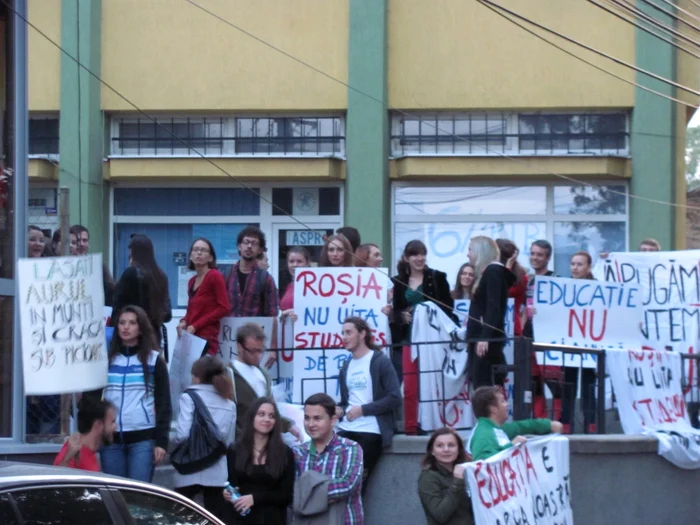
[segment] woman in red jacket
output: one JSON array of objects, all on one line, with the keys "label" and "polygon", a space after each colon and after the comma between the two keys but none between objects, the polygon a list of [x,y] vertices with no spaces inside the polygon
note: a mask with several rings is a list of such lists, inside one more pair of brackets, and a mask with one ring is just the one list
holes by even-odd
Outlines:
[{"label": "woman in red jacket", "polygon": [[205,352],[211,355],[217,354],[219,347],[218,337],[221,319],[227,315],[230,309],[225,282],[223,277],[216,267],[216,256],[214,248],[211,242],[204,238],[198,238],[193,243],[190,250],[190,262],[187,268],[196,271],[196,275],[189,280],[188,287],[188,294],[189,298],[186,314],[178,324],[178,335],[184,330],[207,341]]}]

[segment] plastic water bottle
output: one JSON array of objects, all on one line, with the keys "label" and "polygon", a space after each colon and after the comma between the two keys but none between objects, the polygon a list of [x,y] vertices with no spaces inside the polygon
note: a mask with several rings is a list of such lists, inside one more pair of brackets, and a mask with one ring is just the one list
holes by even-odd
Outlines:
[{"label": "plastic water bottle", "polygon": [[[232,501],[231,502],[232,504],[236,501],[242,496],[240,494],[228,481],[224,487],[224,491],[225,490],[230,493],[232,497]],[[250,513],[250,509],[249,509],[244,512],[240,513],[241,516],[245,516],[249,514]]]}]

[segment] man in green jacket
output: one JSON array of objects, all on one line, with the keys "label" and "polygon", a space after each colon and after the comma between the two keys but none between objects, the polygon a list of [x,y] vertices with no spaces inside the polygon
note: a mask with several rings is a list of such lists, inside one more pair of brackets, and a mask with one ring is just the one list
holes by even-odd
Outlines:
[{"label": "man in green jacket", "polygon": [[467,445],[467,450],[471,455],[474,461],[487,459],[506,449],[526,441],[524,434],[532,434],[541,435],[553,432],[560,433],[563,428],[562,423],[545,419],[531,419],[507,423],[508,413],[508,404],[500,387],[494,386],[485,386],[477,389],[472,397],[472,408],[478,420]]}]

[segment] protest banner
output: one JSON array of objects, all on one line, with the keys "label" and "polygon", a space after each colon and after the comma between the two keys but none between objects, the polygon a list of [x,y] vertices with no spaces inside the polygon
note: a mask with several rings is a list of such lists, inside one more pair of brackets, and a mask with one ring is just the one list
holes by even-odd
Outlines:
[{"label": "protest banner", "polygon": [[381,311],[387,300],[387,276],[370,268],[350,267],[299,268],[295,273],[294,310],[298,317],[294,328],[293,395],[294,402],[300,404],[311,395],[318,392],[325,392],[339,401],[338,373],[343,363],[350,355],[343,347],[341,332],[344,319],[354,315],[365,320],[372,330],[375,344],[381,346],[387,343],[388,319]]},{"label": "protest banner", "polygon": [[[225,317],[221,319],[219,337],[219,348],[218,355],[225,363],[229,363],[237,358],[238,351],[236,338],[238,329],[245,324],[250,323],[255,323],[261,327],[266,337],[264,345],[265,349],[276,347],[276,341],[273,339],[275,334],[275,324],[277,320],[275,317]],[[265,357],[264,356],[262,362],[263,366],[265,362]]]},{"label": "protest banner", "polygon": [[294,340],[293,323],[290,318],[286,318],[283,322],[278,322],[279,329],[278,336],[280,343],[280,349],[278,352],[278,359],[274,366],[270,369],[270,376],[276,384],[275,393],[275,397],[276,401],[281,402],[292,403],[293,393]]},{"label": "protest banner", "polygon": [[[642,312],[640,308],[641,291],[636,284],[607,283],[591,280],[540,276],[536,279],[533,302],[536,313],[533,319],[535,342],[545,344],[557,344],[595,349],[620,348],[640,348],[642,343],[638,330]],[[596,356],[590,354],[576,355],[549,351],[536,353],[537,363],[552,366],[563,366],[594,368],[597,362]]]},{"label": "protest banner", "polygon": [[104,296],[102,278],[102,254],[84,256],[19,259],[17,267],[19,290],[20,326],[24,387],[26,395],[58,394],[79,392],[101,388],[106,385],[108,362],[105,333],[104,308]]},{"label": "protest banner", "polygon": [[192,365],[201,357],[207,341],[183,330],[181,337],[176,339],[173,349],[170,361],[169,377],[173,416],[173,420],[176,420],[179,412],[179,396],[192,384],[191,375]]},{"label": "protest banner", "polygon": [[690,423],[681,386],[681,356],[678,352],[643,350],[607,350],[608,367],[615,393],[621,422],[625,434],[643,434],[657,437],[659,444],[659,454],[678,467],[686,469],[700,469],[700,431],[693,428]]},{"label": "protest banner", "polygon": [[541,525],[573,525],[571,502],[569,442],[564,436],[551,435],[528,440],[525,444],[509,448],[486,460],[466,464],[466,479],[472,503],[476,525],[536,524]]}]

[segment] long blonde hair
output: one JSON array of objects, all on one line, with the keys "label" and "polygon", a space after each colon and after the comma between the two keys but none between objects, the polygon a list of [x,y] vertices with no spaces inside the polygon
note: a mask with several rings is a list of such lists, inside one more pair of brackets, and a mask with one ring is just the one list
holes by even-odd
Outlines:
[{"label": "long blonde hair", "polygon": [[472,298],[478,287],[483,273],[488,265],[495,261],[499,261],[500,257],[500,252],[498,246],[494,240],[486,236],[478,236],[471,239],[470,244],[472,252],[475,256],[474,268],[475,276],[472,291]]}]

